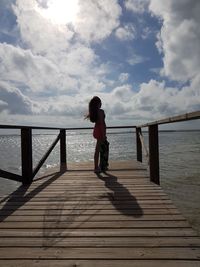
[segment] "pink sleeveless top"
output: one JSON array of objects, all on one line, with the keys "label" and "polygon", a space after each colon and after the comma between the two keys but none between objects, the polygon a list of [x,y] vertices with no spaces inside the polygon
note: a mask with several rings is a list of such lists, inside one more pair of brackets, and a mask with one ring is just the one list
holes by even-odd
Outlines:
[{"label": "pink sleeveless top", "polygon": [[93,132],[93,137],[96,139],[103,139],[104,137],[103,133],[102,132],[102,127],[103,127],[105,126],[100,123],[95,123],[94,129]]},{"label": "pink sleeveless top", "polygon": [[[104,121],[102,122],[97,121],[95,124],[93,131],[93,137],[96,139],[101,139],[105,138],[104,134],[102,128],[103,130],[105,126],[105,122]],[[104,120],[105,118],[105,113],[104,115]]]}]

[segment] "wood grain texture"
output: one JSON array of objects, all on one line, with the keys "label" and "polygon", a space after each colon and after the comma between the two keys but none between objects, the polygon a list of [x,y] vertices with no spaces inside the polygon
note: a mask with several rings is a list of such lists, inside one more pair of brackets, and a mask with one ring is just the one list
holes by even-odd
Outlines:
[{"label": "wood grain texture", "polygon": [[84,266],[103,266],[107,267],[116,266],[156,267],[158,266],[171,267],[175,266],[190,267],[200,266],[200,239],[160,186],[153,184],[150,180],[147,172],[141,163],[132,161],[111,162],[109,171],[98,176],[93,173],[93,163],[68,164],[68,171],[63,172],[53,169],[41,177],[36,178],[30,186],[25,187],[21,186],[8,196],[0,196],[0,266],[50,266]]}]

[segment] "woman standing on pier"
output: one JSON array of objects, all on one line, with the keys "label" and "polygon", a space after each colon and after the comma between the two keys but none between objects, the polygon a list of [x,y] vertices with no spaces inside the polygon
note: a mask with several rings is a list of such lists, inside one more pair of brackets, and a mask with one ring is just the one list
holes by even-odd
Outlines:
[{"label": "woman standing on pier", "polygon": [[[95,96],[90,100],[89,105],[89,112],[86,118],[89,118],[91,122],[95,123],[94,129],[93,132],[93,137],[97,140],[95,149],[94,158],[94,172],[97,173],[107,170],[108,166],[108,162],[109,144],[106,137],[106,132],[105,115],[104,110],[100,108],[102,104],[100,98],[96,96]],[[100,165],[98,165],[99,161],[99,154],[100,156]]]}]

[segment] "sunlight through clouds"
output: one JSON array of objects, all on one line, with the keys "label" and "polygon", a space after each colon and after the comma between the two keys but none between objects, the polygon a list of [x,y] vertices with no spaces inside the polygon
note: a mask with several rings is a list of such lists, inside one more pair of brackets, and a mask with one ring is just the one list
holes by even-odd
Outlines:
[{"label": "sunlight through clouds", "polygon": [[36,8],[37,11],[43,16],[48,19],[53,23],[58,24],[63,24],[72,23],[72,24],[76,23],[77,18],[79,10],[79,5],[78,0],[45,0],[47,1],[41,0],[37,0],[38,4],[39,4]]},{"label": "sunlight through clouds", "polygon": [[0,121],[8,123],[13,121],[20,124],[27,122],[44,125],[47,121],[55,125],[65,126],[78,125],[88,126],[88,122],[84,120],[84,115],[87,111],[89,99],[96,94],[101,97],[107,116],[107,124],[130,124],[196,110],[200,108],[200,45],[199,18],[200,2],[195,0],[174,1],[168,0],[165,4],[158,0],[128,0],[124,1],[110,0],[26,0],[7,1],[3,0],[0,5]]}]

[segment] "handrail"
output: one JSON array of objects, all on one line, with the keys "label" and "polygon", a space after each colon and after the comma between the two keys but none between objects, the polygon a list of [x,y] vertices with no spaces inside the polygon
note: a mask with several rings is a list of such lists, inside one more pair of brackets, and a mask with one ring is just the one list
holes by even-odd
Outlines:
[{"label": "handrail", "polygon": [[[21,147],[22,175],[18,175],[10,172],[5,171],[0,169],[0,175],[1,177],[21,182],[25,185],[31,183],[34,177],[37,173],[54,148],[60,139],[60,167],[62,171],[67,170],[66,149],[66,131],[77,130],[90,130],[94,127],[78,127],[68,128],[46,127],[31,126],[9,125],[0,125],[0,129],[17,129],[21,130]],[[56,139],[52,144],[48,150],[39,162],[37,166],[33,169],[32,150],[32,130],[59,130],[60,132]],[[135,126],[110,126],[106,129],[120,129],[135,128]]]},{"label": "handrail", "polygon": [[175,116],[166,118],[156,121],[155,121],[138,126],[136,126],[141,128],[143,127],[147,127],[153,125],[157,125],[173,123],[178,122],[191,120],[200,119],[200,111],[194,111],[196,112],[187,113],[180,115]]},{"label": "handrail", "polygon": [[[162,124],[166,124],[179,122],[193,120],[200,119],[200,110],[193,112],[187,113],[180,115],[166,118],[148,123],[138,126],[137,127],[138,143],[140,140],[140,144],[137,144],[137,149],[139,150],[139,154],[142,154],[142,150],[142,146],[144,147],[143,141],[144,140],[140,138],[142,135],[142,130],[140,130],[144,127],[148,127],[149,139],[149,165],[150,177],[151,181],[157,184],[160,184],[159,163],[159,143],[158,126]],[[140,156],[141,162],[142,160],[142,155]]]},{"label": "handrail", "polygon": [[[34,130],[69,130],[67,131],[76,130],[91,130],[94,128],[92,127],[69,127],[65,128],[59,127],[48,127],[32,126],[28,126],[12,125],[0,125],[0,129],[23,129],[30,128]],[[132,126],[126,125],[128,126],[111,126],[105,127],[108,129],[122,129],[135,128],[137,127],[132,125]]]},{"label": "handrail", "polygon": [[[1,169],[0,170],[0,175],[2,178],[6,178],[12,180],[18,181],[25,185],[32,183],[32,181],[34,177],[37,173],[51,152],[58,142],[60,139],[60,166],[62,171],[66,170],[67,169],[66,158],[66,131],[62,129],[58,128],[60,132],[56,139],[48,150],[39,162],[33,171],[32,149],[32,127],[26,127],[24,126],[19,128],[20,130],[21,128],[21,158],[22,174],[20,175],[5,171]],[[6,126],[1,125],[1,128],[6,128]],[[9,128],[13,128],[13,127],[14,126],[10,126]],[[43,129],[46,127],[40,127]],[[14,128],[18,127],[17,128],[20,126],[16,126]]]},{"label": "handrail", "polygon": [[[66,131],[77,130],[92,130],[94,127],[75,127],[67,128],[51,127],[10,125],[0,125],[0,129],[21,129],[21,139],[22,161],[22,175],[17,175],[0,169],[0,176],[14,180],[18,181],[22,181],[23,184],[27,184],[31,183],[33,178],[49,155],[60,139],[60,165],[62,168],[62,170],[67,169],[66,154]],[[158,126],[161,124],[174,123],[176,122],[200,119],[200,111],[194,111],[196,112],[187,113],[182,115],[176,116],[171,117],[148,123],[138,126],[131,125],[123,126],[110,126],[106,129],[124,129],[131,128],[136,130],[136,140],[137,156],[137,160],[142,162],[142,147],[146,154],[149,155],[149,162],[150,178],[153,182],[158,184],[160,183],[159,172],[159,155]],[[33,171],[32,163],[32,130],[59,130],[60,133],[54,142],[46,153],[40,161],[36,168]],[[141,128],[148,127],[149,137],[149,153],[144,144]]]},{"label": "handrail", "polygon": [[17,125],[0,125],[0,129],[27,129],[25,128],[37,129],[44,130],[42,129],[47,130],[58,130],[63,129],[65,128],[51,127],[47,127],[33,126],[29,126],[21,125],[23,126]]}]

